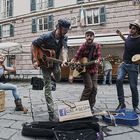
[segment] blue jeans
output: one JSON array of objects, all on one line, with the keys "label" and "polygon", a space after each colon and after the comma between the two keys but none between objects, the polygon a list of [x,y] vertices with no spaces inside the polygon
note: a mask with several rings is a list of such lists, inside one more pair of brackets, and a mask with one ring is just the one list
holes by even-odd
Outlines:
[{"label": "blue jeans", "polygon": [[15,100],[19,99],[19,95],[18,91],[17,86],[9,83],[0,83],[0,90],[12,90],[12,93],[15,99]]},{"label": "blue jeans", "polygon": [[137,107],[139,103],[139,98],[137,86],[138,82],[138,65],[132,64],[130,64],[122,63],[118,69],[118,73],[116,83],[117,91],[118,99],[120,103],[124,103],[125,101],[124,96],[123,81],[126,75],[127,74],[128,74],[128,78],[130,85],[130,87],[132,95],[132,103],[133,107]]},{"label": "blue jeans", "polygon": [[107,78],[108,75],[109,77],[109,84],[112,84],[112,69],[107,69],[109,70],[104,71],[103,82],[103,84],[106,84]]}]

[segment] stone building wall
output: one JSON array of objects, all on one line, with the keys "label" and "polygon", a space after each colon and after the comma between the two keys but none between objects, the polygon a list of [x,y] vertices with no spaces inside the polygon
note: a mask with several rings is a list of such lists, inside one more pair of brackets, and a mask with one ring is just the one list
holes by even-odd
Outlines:
[{"label": "stone building wall", "polygon": [[[19,54],[17,54],[16,58],[17,74],[39,74],[41,70],[34,70],[32,66],[31,61],[30,46],[32,41],[40,35],[45,33],[48,31],[42,31],[35,33],[31,33],[31,27],[32,18],[35,17],[39,17],[43,16],[47,14],[52,14],[53,12],[54,17],[54,21],[56,21],[60,18],[76,16],[77,18],[77,26],[73,27],[69,32],[68,35],[71,36],[76,36],[83,35],[86,30],[90,28],[94,30],[96,34],[104,34],[115,33],[116,29],[120,29],[123,33],[128,33],[128,29],[129,23],[135,20],[140,18],[140,7],[138,6],[134,6],[130,0],[126,1],[127,0],[113,0],[109,2],[108,1],[108,0],[104,1],[102,4],[100,0],[99,1],[99,2],[86,3],[82,5],[85,9],[101,7],[101,6],[105,6],[106,8],[106,23],[101,25],[88,26],[84,27],[80,27],[79,16],[79,10],[81,6],[73,6],[65,7],[60,9],[50,10],[38,13],[33,13],[28,15],[24,15],[20,17],[14,18],[9,21],[5,22],[6,23],[11,22],[15,27],[14,32],[15,30],[14,37],[4,38],[2,38],[2,41],[12,41],[20,43],[23,45],[23,53]],[[71,58],[73,54],[74,55],[76,45],[71,47],[73,49],[71,52],[70,56]],[[112,52],[114,52],[113,49],[113,45],[112,48]],[[119,49],[117,53],[121,52],[120,51]],[[115,53],[118,50],[116,49]]]}]

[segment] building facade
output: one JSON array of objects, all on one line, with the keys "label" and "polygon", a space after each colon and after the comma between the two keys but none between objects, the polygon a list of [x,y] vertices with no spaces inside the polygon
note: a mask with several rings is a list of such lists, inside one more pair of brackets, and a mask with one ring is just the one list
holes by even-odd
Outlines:
[{"label": "building facade", "polygon": [[68,19],[71,23],[71,29],[68,34],[69,37],[68,44],[70,47],[70,58],[72,58],[77,48],[84,40],[84,32],[88,29],[93,29],[97,35],[95,40],[102,44],[103,55],[106,55],[108,53],[115,53],[112,55],[117,55],[121,57],[123,48],[123,42],[115,33],[116,29],[121,30],[124,34],[128,34],[128,29],[129,23],[135,21],[136,19],[140,19],[140,8],[138,4],[138,0],[0,0],[0,34],[1,42],[8,42],[6,41],[17,42],[22,44],[22,53],[14,54],[16,57],[16,62],[17,74],[22,75],[26,75],[39,74],[40,72],[39,70],[35,70],[32,66],[31,60],[30,47],[32,41],[41,35],[53,30],[59,18],[64,18]]}]

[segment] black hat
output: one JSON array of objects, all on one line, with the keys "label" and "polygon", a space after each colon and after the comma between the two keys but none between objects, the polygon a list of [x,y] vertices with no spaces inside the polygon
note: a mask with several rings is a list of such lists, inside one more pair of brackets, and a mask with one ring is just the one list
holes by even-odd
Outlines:
[{"label": "black hat", "polygon": [[58,21],[58,25],[59,27],[68,28],[69,29],[71,24],[70,23],[70,22],[65,19],[59,19]]}]

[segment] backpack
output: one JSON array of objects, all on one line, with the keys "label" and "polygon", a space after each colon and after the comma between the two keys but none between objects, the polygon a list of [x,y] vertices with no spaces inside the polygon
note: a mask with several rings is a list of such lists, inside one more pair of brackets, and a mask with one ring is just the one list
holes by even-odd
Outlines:
[{"label": "backpack", "polygon": [[31,80],[32,89],[35,90],[43,90],[44,84],[43,79],[41,78],[36,77],[32,77]]},{"label": "backpack", "polygon": [[[44,84],[44,82],[42,78],[34,77],[32,77],[31,80],[32,89],[35,90],[43,90]],[[56,89],[56,82],[53,80],[51,80],[51,85],[50,86],[52,91],[55,91]]]},{"label": "backpack", "polygon": [[50,140],[64,140],[64,138],[67,140],[102,140],[104,139],[102,130],[101,129],[99,124],[94,120],[90,118],[86,118],[86,119],[73,120],[65,122],[44,122],[39,121],[28,123],[24,123],[23,126],[22,131],[21,131],[23,136],[40,137],[44,137]]}]

